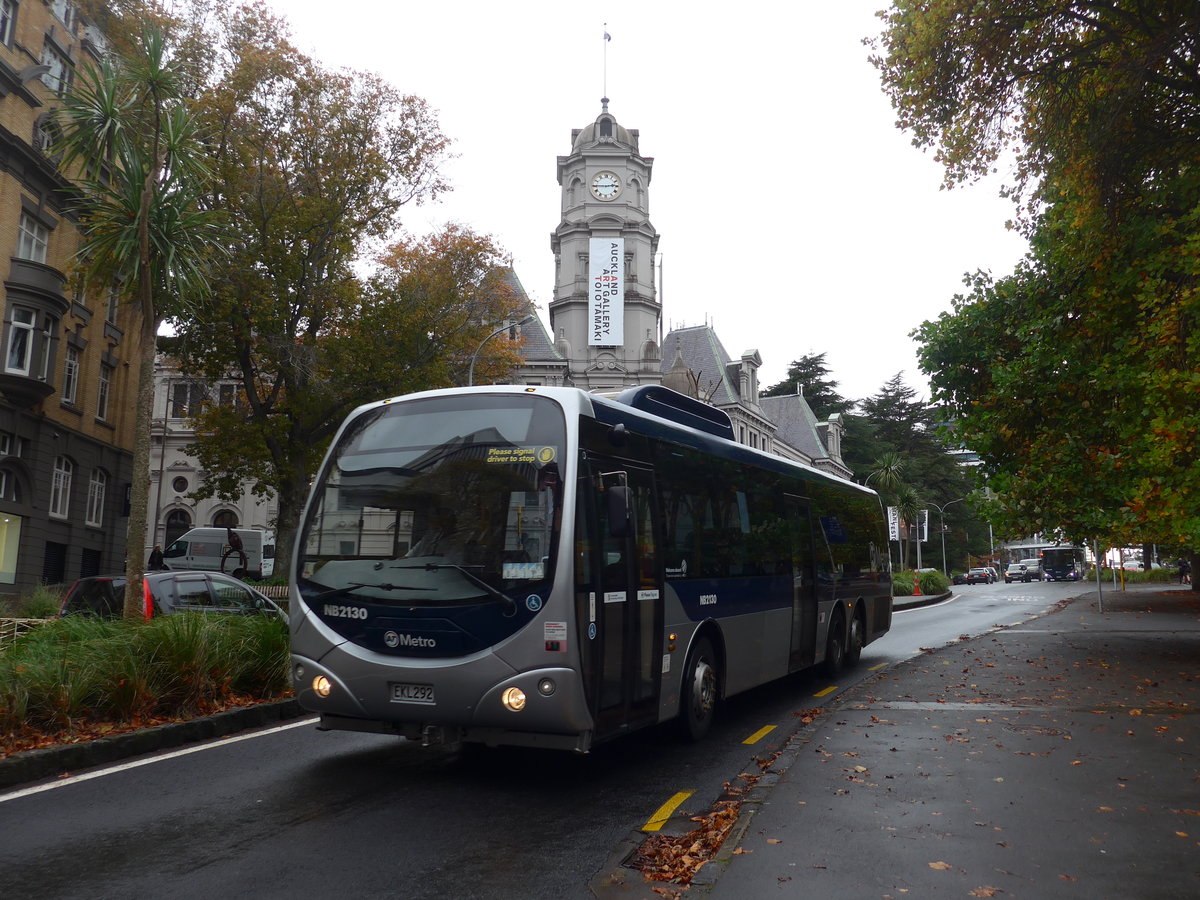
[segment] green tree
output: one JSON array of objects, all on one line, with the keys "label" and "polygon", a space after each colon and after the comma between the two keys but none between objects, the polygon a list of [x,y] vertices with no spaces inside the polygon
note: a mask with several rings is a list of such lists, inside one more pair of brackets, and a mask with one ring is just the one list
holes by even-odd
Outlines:
[{"label": "green tree", "polygon": [[839,382],[830,378],[825,359],[826,353],[809,353],[792,362],[785,379],[762,392],[763,397],[786,396],[802,393],[807,403],[819,420],[823,420],[835,413],[847,413],[855,406],[854,401],[847,400],[836,391]]},{"label": "green tree", "polygon": [[182,76],[162,31],[149,27],[141,31],[128,56],[110,57],[98,67],[82,67],[56,115],[64,170],[77,172],[75,207],[80,216],[84,239],[79,250],[82,274],[97,290],[119,290],[140,312],[137,408],[132,469],[131,508],[128,530],[126,616],[140,616],[149,488],[150,426],[153,410],[153,371],[158,328],[165,317],[180,318],[208,292],[203,259],[220,242],[219,216],[202,205],[208,173],[194,118],[181,91]]},{"label": "green tree", "polygon": [[[179,362],[187,373],[212,379],[234,375],[241,383],[244,404],[237,413],[214,410],[204,418],[196,453],[209,476],[198,495],[240,496],[240,478],[250,476],[256,493],[273,492],[278,500],[277,567],[286,566],[308,483],[326,442],[349,410],[365,400],[399,392],[408,362],[398,347],[408,336],[360,327],[378,318],[356,267],[398,230],[403,207],[434,198],[447,187],[439,172],[449,145],[428,105],[367,74],[328,71],[289,45],[283,25],[259,6],[233,10],[214,36],[213,81],[199,100],[209,126],[216,181],[211,204],[230,211],[234,230],[228,254],[214,270],[212,297],[198,318],[176,320]],[[348,334],[358,339],[358,354],[337,350]]]},{"label": "green tree", "polygon": [[1016,155],[1011,194],[1022,201],[1019,221],[1032,246],[1027,257],[1007,279],[975,275],[951,312],[918,328],[922,368],[930,375],[935,399],[953,411],[961,439],[978,452],[1004,510],[998,523],[1011,532],[1060,531],[1071,541],[1097,537],[1110,546],[1145,541],[1200,548],[1200,466],[1194,451],[1200,431],[1196,394],[1200,344],[1196,336],[1200,237],[1200,79],[1197,75],[1200,7],[1191,2],[983,0],[949,0],[939,4],[894,3],[875,59],[904,126],[913,130],[915,144],[936,148],[951,184],[987,172],[1007,148]]}]

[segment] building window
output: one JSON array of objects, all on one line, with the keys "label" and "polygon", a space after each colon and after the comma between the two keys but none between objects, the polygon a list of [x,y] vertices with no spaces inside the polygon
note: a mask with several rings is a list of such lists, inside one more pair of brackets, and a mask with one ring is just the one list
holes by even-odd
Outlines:
[{"label": "building window", "polygon": [[235,384],[223,383],[218,386],[218,402],[220,406],[228,408],[238,405],[239,386]]},{"label": "building window", "polygon": [[199,414],[202,409],[205,393],[203,385],[192,383],[181,382],[173,385],[170,407],[168,414],[170,418],[182,418],[193,417]]},{"label": "building window", "polygon": [[102,470],[96,469],[92,473],[89,483],[86,524],[94,526],[101,526],[103,519],[103,510],[107,480],[107,476]]},{"label": "building window", "polygon": [[98,389],[96,415],[99,420],[107,420],[107,410],[109,399],[109,394],[111,383],[112,367],[102,363],[100,370]]},{"label": "building window", "polygon": [[69,459],[60,456],[55,460],[49,510],[49,515],[58,518],[67,518],[69,510],[69,504],[73,466]]},{"label": "building window", "polygon": [[76,5],[69,0],[51,0],[51,7],[54,13],[60,21],[62,21],[69,31],[73,33],[78,21],[79,13]]},{"label": "building window", "polygon": [[120,299],[120,293],[117,287],[114,286],[109,289],[106,312],[106,321],[116,325]]},{"label": "building window", "polygon": [[34,344],[34,333],[36,322],[36,313],[32,310],[14,307],[10,324],[9,339],[6,361],[6,371],[28,376],[30,372],[30,361]]},{"label": "building window", "polygon": [[10,45],[12,40],[16,13],[16,5],[15,0],[0,0],[0,44],[6,45]]},{"label": "building window", "polygon": [[49,229],[28,212],[22,212],[19,223],[19,240],[16,253],[17,257],[44,264],[46,262],[49,236]]},{"label": "building window", "polygon": [[72,67],[69,59],[51,43],[47,40],[43,47],[41,63],[48,67],[48,71],[41,76],[43,82],[48,88],[57,93],[64,93],[70,84]]},{"label": "building window", "polygon": [[176,494],[182,494],[186,493],[189,487],[189,482],[184,476],[176,476],[172,482],[172,487]]},{"label": "building window", "polygon": [[74,347],[66,347],[61,401],[70,404],[75,404],[77,399],[79,372],[79,351]]}]

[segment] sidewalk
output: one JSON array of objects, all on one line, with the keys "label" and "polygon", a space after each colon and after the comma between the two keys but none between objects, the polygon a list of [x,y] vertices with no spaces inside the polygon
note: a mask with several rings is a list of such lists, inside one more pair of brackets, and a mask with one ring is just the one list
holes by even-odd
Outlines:
[{"label": "sidewalk", "polygon": [[1195,898],[1200,890],[1200,596],[1168,585],[1139,585],[1124,592],[1104,590],[1102,614],[1094,590],[1025,625],[997,630],[914,658],[846,691],[817,721],[795,734],[773,770],[787,770],[743,806],[741,819],[716,860],[705,866],[689,894],[721,900],[774,897],[847,898],[957,897],[1044,898]]}]

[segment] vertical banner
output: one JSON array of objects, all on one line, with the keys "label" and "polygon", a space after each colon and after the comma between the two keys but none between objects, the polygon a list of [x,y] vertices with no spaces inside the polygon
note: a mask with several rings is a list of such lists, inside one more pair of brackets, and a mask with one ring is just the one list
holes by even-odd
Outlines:
[{"label": "vertical banner", "polygon": [[890,505],[887,509],[889,540],[901,540],[900,525],[900,520],[898,508]]},{"label": "vertical banner", "polygon": [[589,346],[619,347],[623,345],[624,238],[591,238],[589,242]]}]

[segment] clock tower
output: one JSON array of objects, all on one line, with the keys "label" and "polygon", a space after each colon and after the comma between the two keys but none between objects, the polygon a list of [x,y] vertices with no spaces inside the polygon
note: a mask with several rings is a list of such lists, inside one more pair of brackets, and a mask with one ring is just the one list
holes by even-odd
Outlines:
[{"label": "clock tower", "polygon": [[586,390],[603,390],[661,381],[661,308],[655,287],[654,272],[658,236],[648,217],[648,195],[653,159],[640,155],[637,130],[622,128],[608,111],[608,98],[603,98],[601,113],[590,126],[572,131],[572,152],[557,159],[558,180],[562,191],[561,221],[550,237],[556,261],[554,296],[549,306],[551,328],[558,351],[568,362],[568,383]]}]

